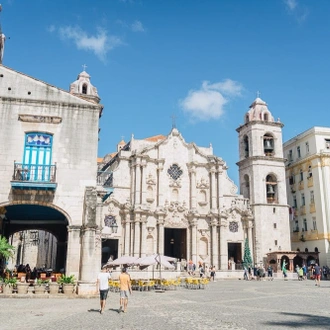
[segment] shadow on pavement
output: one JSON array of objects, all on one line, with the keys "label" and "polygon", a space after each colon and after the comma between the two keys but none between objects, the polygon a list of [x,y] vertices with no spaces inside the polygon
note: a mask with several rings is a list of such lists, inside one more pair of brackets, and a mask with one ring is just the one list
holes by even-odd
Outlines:
[{"label": "shadow on pavement", "polygon": [[324,329],[330,329],[330,317],[317,315],[305,314],[289,313],[281,312],[283,313],[279,313],[286,317],[288,316],[299,317],[302,319],[300,320],[285,320],[277,322],[266,322],[263,324],[267,325],[288,328],[300,328],[298,327],[308,328],[306,327],[314,328],[318,327]]}]

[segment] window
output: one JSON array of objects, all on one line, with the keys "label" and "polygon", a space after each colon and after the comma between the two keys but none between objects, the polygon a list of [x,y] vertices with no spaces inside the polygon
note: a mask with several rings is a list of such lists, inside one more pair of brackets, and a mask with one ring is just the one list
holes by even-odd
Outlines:
[{"label": "window", "polygon": [[243,142],[244,144],[244,151],[245,157],[249,157],[249,140],[247,136],[244,136]]},{"label": "window", "polygon": [[314,216],[312,220],[313,224],[313,230],[317,230],[317,226],[316,219]]},{"label": "window", "polygon": [[325,147],[326,149],[330,149],[330,139],[325,139]]},{"label": "window", "polygon": [[294,232],[299,232],[299,223],[297,219],[294,224],[293,231]]},{"label": "window", "polygon": [[301,153],[300,146],[298,146],[297,149],[297,157],[300,158],[301,158]]},{"label": "window", "polygon": [[305,196],[303,192],[301,195],[301,198],[302,206],[305,206]]},{"label": "window", "polygon": [[310,191],[310,203],[313,204],[314,204],[314,191]]},{"label": "window", "polygon": [[297,208],[297,201],[296,196],[293,196],[293,205],[296,210]]},{"label": "window", "polygon": [[300,182],[304,181],[303,180],[303,172],[301,168],[300,170]]},{"label": "window", "polygon": [[53,136],[49,134],[41,133],[33,132],[35,133],[27,133],[25,137],[25,143],[23,159],[23,169],[26,170],[25,179],[31,181],[49,181],[51,173],[51,164],[52,148]]},{"label": "window", "polygon": [[309,152],[309,142],[306,142],[305,144],[306,150],[306,154],[310,153]]},{"label": "window", "polygon": [[275,246],[277,246],[278,245],[278,241],[276,239],[274,242]]},{"label": "window", "polygon": [[181,176],[183,172],[177,164],[173,164],[168,170],[169,171],[167,171],[170,176],[173,180],[177,180]]},{"label": "window", "polygon": [[277,213],[276,212],[276,208],[274,206],[273,210],[273,214]]},{"label": "window", "polygon": [[295,183],[295,177],[292,173],[289,177],[289,184],[292,185]]},{"label": "window", "polygon": [[277,228],[277,224],[275,223],[273,225],[275,230]]},{"label": "window", "polygon": [[87,85],[85,84],[83,84],[82,89],[82,94],[87,94]]},{"label": "window", "polygon": [[267,203],[274,203],[276,202],[277,194],[277,182],[276,178],[272,175],[267,175],[266,180],[266,189]]},{"label": "window", "polygon": [[269,134],[265,134],[263,137],[264,152],[266,156],[270,156],[273,155],[274,149],[274,140],[273,136]]},{"label": "window", "polygon": [[307,221],[305,218],[303,221],[303,227],[304,231],[307,231]]},{"label": "window", "polygon": [[288,159],[291,163],[293,160],[293,154],[292,150],[289,150]]},{"label": "window", "polygon": [[312,167],[310,164],[308,167],[308,178],[311,178],[312,176]]}]

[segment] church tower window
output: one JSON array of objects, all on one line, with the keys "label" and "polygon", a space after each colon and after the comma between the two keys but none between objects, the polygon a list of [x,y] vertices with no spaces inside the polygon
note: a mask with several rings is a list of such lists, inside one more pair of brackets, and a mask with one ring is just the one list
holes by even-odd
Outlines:
[{"label": "church tower window", "polygon": [[83,84],[82,89],[82,94],[87,94],[87,84]]},{"label": "church tower window", "polygon": [[245,157],[249,157],[249,141],[248,136],[244,136],[243,142],[244,144],[244,151]]},{"label": "church tower window", "polygon": [[277,192],[277,182],[276,178],[272,175],[268,175],[266,178],[266,187],[267,199],[267,203],[274,203],[276,202]]},{"label": "church tower window", "polygon": [[273,136],[269,134],[265,134],[263,137],[264,152],[266,156],[270,156],[274,155],[274,140]]},{"label": "church tower window", "polygon": [[167,170],[169,171],[167,171],[171,178],[176,181],[178,179],[179,179],[183,172],[180,167],[176,164],[174,164]]}]

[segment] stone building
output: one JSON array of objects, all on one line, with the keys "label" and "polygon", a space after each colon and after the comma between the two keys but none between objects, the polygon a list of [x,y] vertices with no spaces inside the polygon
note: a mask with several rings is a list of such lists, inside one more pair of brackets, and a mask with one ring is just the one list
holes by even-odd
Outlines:
[{"label": "stone building", "polygon": [[96,186],[99,120],[103,109],[95,87],[91,84],[89,75],[84,71],[80,73],[76,81],[71,84],[68,92],[4,66],[0,65],[0,120],[1,124],[0,137],[1,141],[0,150],[0,233],[8,238],[14,233],[27,230],[45,230],[55,235],[57,241],[56,262],[55,268],[58,270],[64,268],[67,274],[74,274],[79,283],[79,293],[87,293],[96,289],[94,284],[91,288],[90,283],[94,282],[100,266],[101,246],[96,238],[99,226],[96,222],[97,203],[101,203],[102,188],[98,197]]},{"label": "stone building", "polygon": [[[329,248],[330,234],[330,209],[329,205],[330,193],[330,128],[326,127],[312,127],[284,143],[284,151],[286,158],[286,183],[288,198],[288,202],[291,207],[291,240],[292,250],[304,252],[319,252],[320,265],[330,265],[330,252]],[[314,259],[311,257],[307,262]]]},{"label": "stone building", "polygon": [[265,261],[265,257],[267,253],[280,250],[285,251],[291,251],[290,245],[289,212],[286,193],[285,168],[285,160],[283,156],[282,137],[282,129],[283,125],[279,119],[275,121],[266,103],[259,98],[256,98],[245,115],[244,122],[237,130],[239,134],[239,178],[241,191],[244,197],[249,199],[254,218],[253,236],[254,238],[253,243],[254,259],[257,263]]}]

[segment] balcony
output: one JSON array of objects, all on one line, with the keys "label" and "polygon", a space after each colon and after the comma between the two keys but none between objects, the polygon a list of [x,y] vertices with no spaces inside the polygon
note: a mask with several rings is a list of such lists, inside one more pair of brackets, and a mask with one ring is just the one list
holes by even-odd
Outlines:
[{"label": "balcony", "polygon": [[37,165],[25,164],[14,162],[14,171],[11,183],[12,189],[30,189],[51,190],[55,190],[57,186],[56,179],[56,165]]},{"label": "balcony", "polygon": [[311,203],[310,206],[310,213],[315,213],[316,212],[315,203]]},{"label": "balcony", "polygon": [[304,188],[304,183],[305,182],[301,181],[300,180],[298,188],[299,190],[303,190]]},{"label": "balcony", "polygon": [[102,198],[103,202],[104,201],[112,194],[113,190],[113,172],[105,171],[98,171],[97,174],[97,186],[99,186],[103,187],[106,192]]}]

